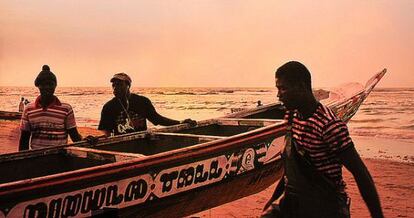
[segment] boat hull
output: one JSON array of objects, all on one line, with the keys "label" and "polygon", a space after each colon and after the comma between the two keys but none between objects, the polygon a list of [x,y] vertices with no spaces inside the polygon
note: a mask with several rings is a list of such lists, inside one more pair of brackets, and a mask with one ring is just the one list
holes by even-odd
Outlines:
[{"label": "boat hull", "polygon": [[0,119],[9,120],[20,120],[21,118],[22,113],[20,112],[16,112],[4,111],[0,111]]},{"label": "boat hull", "polygon": [[116,212],[120,217],[129,217],[133,216],[142,217],[179,217],[186,216],[218,206],[262,191],[274,183],[281,178],[283,172],[282,168],[283,168],[281,161],[277,161],[274,163],[266,165],[254,172],[248,172],[234,179],[225,180],[219,183],[205,186],[189,192],[180,194],[162,199],[156,204],[152,205],[150,204],[127,208]]}]

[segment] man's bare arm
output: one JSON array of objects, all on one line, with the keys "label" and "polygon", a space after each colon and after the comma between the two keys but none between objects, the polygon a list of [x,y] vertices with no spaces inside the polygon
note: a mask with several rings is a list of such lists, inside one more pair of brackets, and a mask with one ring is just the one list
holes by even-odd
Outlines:
[{"label": "man's bare arm", "polygon": [[353,146],[340,153],[339,157],[343,164],[352,174],[356,182],[360,192],[363,198],[367,205],[372,217],[378,218],[382,218],[383,214],[380,203],[379,197],[373,180],[367,168],[360,157],[354,146]]}]

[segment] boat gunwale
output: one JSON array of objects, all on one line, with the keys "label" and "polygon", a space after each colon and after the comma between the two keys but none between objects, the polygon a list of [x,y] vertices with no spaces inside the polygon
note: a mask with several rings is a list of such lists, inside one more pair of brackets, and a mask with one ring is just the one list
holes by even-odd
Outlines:
[{"label": "boat gunwale", "polygon": [[241,118],[245,117],[258,113],[264,112],[270,110],[279,106],[283,106],[281,102],[277,102],[266,105],[260,106],[259,106],[255,108],[248,109],[234,113],[229,114],[222,117],[220,118]]},{"label": "boat gunwale", "polygon": [[[57,146],[44,148],[10,153],[0,154],[0,163],[9,161],[14,160],[23,159],[29,157],[42,156],[48,154],[56,154],[62,152],[62,149],[69,147],[91,147],[91,145],[85,141],[80,141],[69,144],[65,144]],[[149,135],[153,133],[175,133],[175,131],[185,130],[194,128],[186,124],[178,124],[180,125],[168,126],[161,128],[150,129],[146,131],[142,131],[108,137],[99,137],[100,139],[99,145],[105,145],[120,142],[127,140],[130,141],[142,138],[146,138]],[[221,117],[219,118],[211,119],[202,121],[197,124],[196,128],[214,124],[218,124],[222,121],[232,120],[261,121],[270,123],[283,122],[283,119],[259,119],[233,118]],[[264,109],[271,110],[273,107],[273,105],[266,105]],[[203,136],[199,134],[193,134],[197,135]],[[259,113],[264,111],[260,110]],[[251,110],[254,112],[256,110]],[[226,138],[230,136],[226,136]]]}]

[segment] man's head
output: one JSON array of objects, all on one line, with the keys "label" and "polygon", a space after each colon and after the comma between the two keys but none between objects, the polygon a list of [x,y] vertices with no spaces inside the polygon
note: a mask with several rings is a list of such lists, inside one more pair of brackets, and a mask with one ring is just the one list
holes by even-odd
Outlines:
[{"label": "man's head", "polygon": [[126,97],[131,92],[129,91],[131,84],[132,80],[131,79],[127,74],[123,73],[118,73],[114,75],[110,81],[111,81],[113,90],[113,95],[114,93],[115,97],[122,98]]},{"label": "man's head", "polygon": [[57,85],[57,81],[56,77],[54,73],[50,71],[50,69],[48,65],[43,65],[42,70],[38,75],[35,80],[35,86],[39,88],[40,93],[42,97],[46,97],[47,98],[53,96]]},{"label": "man's head", "polygon": [[278,68],[275,74],[275,81],[278,92],[277,96],[281,102],[285,105],[287,109],[297,109],[301,106],[303,101],[312,94],[311,81],[311,76],[309,71],[304,65],[299,62],[295,61],[290,61]]}]

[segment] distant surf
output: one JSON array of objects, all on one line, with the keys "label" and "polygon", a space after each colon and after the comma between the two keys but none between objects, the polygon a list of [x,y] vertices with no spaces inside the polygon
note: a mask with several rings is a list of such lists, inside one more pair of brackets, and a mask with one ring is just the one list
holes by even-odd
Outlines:
[{"label": "distant surf", "polygon": [[[177,119],[192,118],[198,120],[214,118],[230,113],[232,108],[249,108],[256,107],[258,99],[263,104],[273,103],[277,100],[275,88],[179,88],[137,88],[133,87],[132,92],[140,94],[150,98],[156,108],[161,114]],[[352,135],[357,136],[364,136],[414,141],[414,88],[378,88],[373,91],[350,122],[348,126]],[[96,128],[100,118],[101,109],[104,103],[113,98],[112,89],[108,87],[58,87],[55,94],[63,101],[71,104],[74,110],[78,125]],[[0,110],[15,111],[22,96],[32,101],[36,98],[38,91],[35,87],[0,87]],[[357,84],[349,84],[354,86]]]}]

